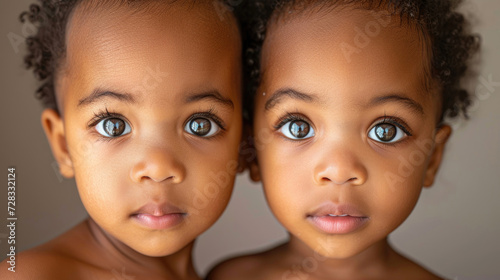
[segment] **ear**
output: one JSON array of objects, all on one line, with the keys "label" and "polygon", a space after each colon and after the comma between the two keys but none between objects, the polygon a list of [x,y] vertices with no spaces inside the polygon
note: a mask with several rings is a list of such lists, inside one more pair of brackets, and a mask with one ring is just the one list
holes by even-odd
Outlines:
[{"label": "ear", "polygon": [[[255,138],[253,134],[252,133],[248,139],[251,141],[249,141],[251,149],[253,152],[253,156],[248,163],[250,177],[252,181],[256,182],[260,182],[261,180],[260,167],[258,161],[257,153],[257,149],[255,143]],[[250,129],[250,131],[254,131],[252,130]]]},{"label": "ear", "polygon": [[68,178],[72,178],[74,175],[74,171],[73,166],[67,147],[63,122],[62,119],[56,111],[52,109],[46,109],[42,112],[41,119],[42,125],[51,148],[54,157],[58,163],[60,172],[64,177]]},{"label": "ear", "polygon": [[451,126],[447,125],[443,125],[438,128],[436,133],[435,140],[435,146],[433,151],[425,174],[424,183],[424,187],[429,187],[433,185],[437,172],[441,163],[444,150],[446,144],[452,132]]},{"label": "ear", "polygon": [[241,173],[248,169],[249,169],[251,179],[256,182],[260,181],[260,174],[257,161],[257,151],[254,142],[254,138],[252,134],[252,126],[245,121],[243,125],[243,130],[242,141],[240,145],[239,156],[239,163],[238,172]]},{"label": "ear", "polygon": [[250,177],[252,181],[257,182],[261,181],[260,170],[257,159],[256,157],[255,160],[250,163],[250,168],[249,166],[250,173]]}]

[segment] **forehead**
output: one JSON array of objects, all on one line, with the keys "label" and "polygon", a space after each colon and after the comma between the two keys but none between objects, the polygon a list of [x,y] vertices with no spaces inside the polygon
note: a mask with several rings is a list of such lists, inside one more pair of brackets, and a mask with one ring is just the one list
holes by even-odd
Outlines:
[{"label": "forehead", "polygon": [[[352,7],[342,7],[324,11],[306,12],[293,16],[293,12],[286,12],[286,16],[273,19],[270,23],[262,54],[263,83],[271,81],[278,87],[291,86],[306,87],[317,92],[332,92],[333,88],[338,92],[343,91],[372,92],[377,89],[389,92],[398,92],[410,89],[426,98],[425,76],[429,62],[425,40],[420,31],[401,20],[399,16],[390,16],[388,12],[374,11]],[[285,85],[293,81],[294,85]]]},{"label": "forehead", "polygon": [[[192,1],[161,2],[156,0],[155,5],[140,8],[126,5],[114,6],[101,5],[90,8],[84,5],[77,7],[69,21],[66,32],[66,57],[63,69],[65,76],[72,81],[78,80],[83,87],[92,84],[97,87],[104,85],[117,86],[117,90],[131,89],[147,77],[155,77],[154,71],[161,73],[157,75],[170,75],[171,80],[179,81],[174,86],[183,87],[189,82],[203,84],[218,77],[229,77],[221,72],[233,70],[227,66],[236,64],[240,53],[239,31],[234,18],[226,13],[224,17],[220,17],[215,6],[207,1],[196,2],[196,6]],[[190,81],[180,78],[188,76],[196,78]],[[109,84],[110,80],[121,84]]]},{"label": "forehead", "polygon": [[[144,57],[153,52],[183,51],[190,57],[200,56],[205,48],[212,52],[221,53],[228,50],[222,47],[226,44],[238,45],[238,30],[234,19],[229,17],[220,19],[214,6],[204,1],[195,4],[190,1],[161,2],[155,1],[153,6],[140,8],[126,5],[115,7],[98,6],[91,9],[85,6],[77,7],[68,25],[66,43],[69,56],[83,49],[98,55],[102,58],[107,55],[121,56],[144,54]],[[201,49],[200,45],[206,47]]]}]

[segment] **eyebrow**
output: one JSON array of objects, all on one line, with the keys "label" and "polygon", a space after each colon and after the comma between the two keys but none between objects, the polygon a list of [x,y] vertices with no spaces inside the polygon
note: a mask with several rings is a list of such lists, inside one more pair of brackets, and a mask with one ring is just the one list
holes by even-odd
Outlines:
[{"label": "eyebrow", "polygon": [[[78,107],[89,105],[98,101],[103,98],[112,98],[129,103],[137,103],[136,99],[131,94],[125,93],[118,93],[110,91],[104,91],[99,89],[95,89],[92,94],[86,97],[81,99],[78,103]],[[229,107],[233,109],[235,104],[229,99],[224,97],[217,91],[210,91],[201,93],[193,94],[189,96],[185,99],[185,103],[192,103],[200,100],[207,99],[211,99],[225,106]]]},{"label": "eyebrow", "polygon": [[317,97],[313,95],[306,94],[290,88],[284,88],[276,91],[272,94],[270,98],[266,101],[265,106],[265,111],[271,110],[274,107],[280,103],[283,99],[284,98],[290,98],[302,101],[309,102],[307,103],[317,102]]},{"label": "eyebrow", "polygon": [[386,95],[373,98],[368,104],[367,106],[374,106],[388,103],[389,102],[395,102],[400,103],[411,109],[417,113],[421,114],[419,115],[424,115],[424,110],[422,105],[414,100],[410,98],[403,96],[399,94],[388,94],[390,95]]},{"label": "eyebrow", "polygon": [[81,99],[78,103],[78,107],[89,105],[96,102],[101,99],[106,98],[112,98],[129,103],[136,103],[136,101],[134,97],[130,94],[126,93],[118,93],[110,91],[104,91],[99,89],[95,89],[93,93],[86,97]]},{"label": "eyebrow", "polygon": [[234,104],[231,99],[225,97],[221,95],[218,91],[214,90],[205,92],[199,93],[197,93],[190,95],[185,98],[185,103],[192,103],[198,101],[207,99],[210,100],[214,101],[224,106],[234,109]]}]

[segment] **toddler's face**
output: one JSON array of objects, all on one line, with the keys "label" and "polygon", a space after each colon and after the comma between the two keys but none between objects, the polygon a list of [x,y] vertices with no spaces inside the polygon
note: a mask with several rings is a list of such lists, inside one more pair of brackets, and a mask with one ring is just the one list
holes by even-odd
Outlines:
[{"label": "toddler's face", "polygon": [[238,147],[241,135],[240,66],[240,50],[239,35],[234,19],[227,16],[222,21],[211,4],[189,6],[175,5],[163,12],[149,10],[136,12],[121,7],[112,12],[96,11],[84,14],[77,10],[68,27],[67,46],[67,57],[58,86],[58,97],[62,104],[64,135],[70,160],[66,163],[62,154],[63,169],[66,176],[74,175],[83,204],[92,218],[111,235],[140,253],[152,256],[164,256],[180,250],[215,222],[228,204],[237,167]]},{"label": "toddler's face", "polygon": [[435,131],[439,110],[439,99],[437,93],[424,90],[424,66],[426,59],[423,49],[424,42],[415,29],[399,25],[399,18],[382,17],[365,10],[346,9],[323,14],[299,16],[286,22],[280,20],[270,25],[262,53],[262,83],[257,93],[254,131],[261,175],[267,199],[274,214],[292,235],[323,255],[335,258],[344,258],[355,255],[382,240],[405,220],[415,206],[423,185],[430,186],[440,162],[442,149],[451,129],[447,126]]}]

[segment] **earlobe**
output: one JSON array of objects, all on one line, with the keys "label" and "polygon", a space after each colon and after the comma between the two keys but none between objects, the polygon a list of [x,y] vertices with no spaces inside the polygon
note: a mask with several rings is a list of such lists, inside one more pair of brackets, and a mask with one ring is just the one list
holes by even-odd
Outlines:
[{"label": "earlobe", "polygon": [[244,123],[242,133],[242,141],[240,145],[239,162],[239,172],[242,172],[247,169],[249,170],[250,177],[252,181],[256,182],[260,182],[260,172],[257,159],[257,152],[255,146],[255,140],[252,134],[252,127],[249,123]]},{"label": "earlobe", "polygon": [[436,133],[435,142],[435,146],[433,151],[425,174],[424,183],[424,187],[429,187],[433,185],[437,172],[441,163],[445,147],[446,144],[452,132],[451,126],[447,125],[441,125]]},{"label": "earlobe", "polygon": [[65,135],[64,127],[62,119],[56,111],[52,109],[45,109],[42,113],[41,118],[42,126],[44,130],[52,151],[54,157],[58,163],[60,172],[64,177],[68,178],[72,178],[74,175],[73,165],[68,151],[67,146]]},{"label": "earlobe", "polygon": [[252,181],[257,182],[261,181],[260,170],[257,161],[257,159],[256,159],[251,163],[250,164],[250,169],[249,167],[250,173],[250,177]]},{"label": "earlobe", "polygon": [[253,156],[254,152],[251,141],[251,133],[249,125],[248,125],[244,123],[242,129],[242,136],[241,141],[239,146],[238,163],[238,167],[237,172],[239,173],[243,173],[246,169],[250,169],[250,165],[251,157]]}]

